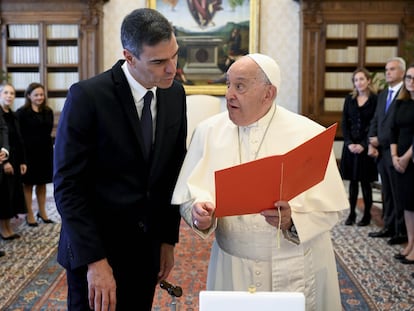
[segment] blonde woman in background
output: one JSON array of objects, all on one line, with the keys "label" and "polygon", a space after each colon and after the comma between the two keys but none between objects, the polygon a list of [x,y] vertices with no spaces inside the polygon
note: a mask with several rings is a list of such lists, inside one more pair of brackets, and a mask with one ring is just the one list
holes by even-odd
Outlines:
[{"label": "blonde woman in background", "polygon": [[3,177],[0,181],[0,235],[2,239],[7,240],[15,239],[21,236],[14,232],[11,223],[11,219],[19,214],[23,214],[27,212],[25,202],[21,177],[26,173],[27,167],[25,163],[25,155],[24,148],[17,117],[12,109],[16,95],[15,87],[8,83],[0,85],[0,116],[4,119],[8,129],[9,151],[9,158],[2,163],[2,170]]},{"label": "blonde woman in background", "polygon": [[372,194],[372,182],[378,180],[378,173],[374,159],[368,155],[368,133],[371,120],[375,113],[377,102],[377,98],[376,91],[372,85],[370,73],[364,68],[357,68],[352,75],[352,81],[354,88],[351,94],[347,95],[345,99],[342,116],[342,129],[344,142],[343,147],[340,166],[341,175],[344,180],[349,180],[349,194],[350,212],[348,217],[345,222],[345,225],[353,225],[356,221],[356,208],[360,182],[364,203],[364,213],[362,219],[356,224],[359,226],[366,226],[370,224],[371,218],[371,209],[373,201]]}]

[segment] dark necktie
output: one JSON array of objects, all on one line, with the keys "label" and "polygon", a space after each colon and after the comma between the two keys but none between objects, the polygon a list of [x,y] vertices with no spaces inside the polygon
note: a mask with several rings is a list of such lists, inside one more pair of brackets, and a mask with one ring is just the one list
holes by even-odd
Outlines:
[{"label": "dark necktie", "polygon": [[386,102],[385,112],[387,112],[389,108],[392,101],[392,97],[393,91],[394,90],[390,89],[388,91],[387,101]]},{"label": "dark necktie", "polygon": [[152,91],[149,91],[145,94],[144,99],[144,105],[142,110],[141,121],[142,134],[143,134],[145,150],[145,155],[146,159],[148,159],[150,154],[152,143],[153,131],[152,126],[153,128],[152,120],[151,107],[151,103],[153,95]]}]

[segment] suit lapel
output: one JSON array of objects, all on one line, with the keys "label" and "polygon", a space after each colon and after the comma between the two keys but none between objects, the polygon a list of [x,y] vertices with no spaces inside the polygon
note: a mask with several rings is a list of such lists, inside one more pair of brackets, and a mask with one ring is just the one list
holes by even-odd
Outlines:
[{"label": "suit lapel", "polygon": [[393,107],[392,108],[393,102],[386,113],[385,111],[387,95],[388,97],[388,91],[385,92],[385,90],[383,90],[384,94],[380,94],[383,96],[381,96],[379,104],[380,106],[382,118],[381,119],[381,123],[383,123],[387,121],[389,115],[391,115]]},{"label": "suit lapel", "polygon": [[385,112],[386,99],[388,95],[388,90],[386,96],[385,95],[382,99],[382,103],[384,116],[383,120],[384,122],[390,118],[390,116],[392,116],[395,109],[395,103],[401,89],[401,88],[397,90],[389,108],[387,112]]},{"label": "suit lapel", "polygon": [[135,137],[140,147],[142,155],[144,156],[144,144],[141,130],[139,117],[136,108],[132,93],[127,80],[121,68],[123,61],[119,61],[118,63],[114,65],[112,69],[116,88],[117,97],[119,98],[119,102],[126,116],[127,121],[132,129]]}]

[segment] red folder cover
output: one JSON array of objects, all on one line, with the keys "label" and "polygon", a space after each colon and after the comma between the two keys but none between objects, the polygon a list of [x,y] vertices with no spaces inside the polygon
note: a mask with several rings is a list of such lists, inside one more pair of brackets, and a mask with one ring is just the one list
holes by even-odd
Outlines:
[{"label": "red folder cover", "polygon": [[259,213],[263,210],[274,208],[274,202],[281,200],[287,201],[322,181],[324,177],[332,148],[337,126],[336,122],[327,129],[299,146],[282,155],[275,155],[221,170],[215,172],[216,202],[216,217],[230,216]]}]

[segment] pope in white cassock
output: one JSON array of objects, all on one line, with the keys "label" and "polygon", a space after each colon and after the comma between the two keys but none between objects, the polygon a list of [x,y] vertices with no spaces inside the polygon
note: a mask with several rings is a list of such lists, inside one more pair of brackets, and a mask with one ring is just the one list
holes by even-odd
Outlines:
[{"label": "pope in white cassock", "polygon": [[[216,218],[214,214],[215,206],[215,171],[273,155],[285,154],[326,129],[312,120],[274,104],[280,85],[280,72],[278,64],[271,58],[262,54],[249,54],[236,61],[227,72],[227,111],[201,122],[194,133],[173,196],[172,203],[180,205],[181,215],[197,234],[204,238],[215,232],[215,240],[212,247],[207,279],[207,290],[238,291],[247,291],[250,286],[255,286],[257,291],[296,291],[305,293],[307,311],[314,310],[336,311],[341,309],[338,279],[330,232],[340,218],[342,211],[348,209],[348,198],[332,151],[324,180],[291,200],[275,202],[275,208],[265,210],[257,214]],[[280,216],[282,234],[278,234],[279,216]],[[238,179],[234,187],[244,182]]]}]

